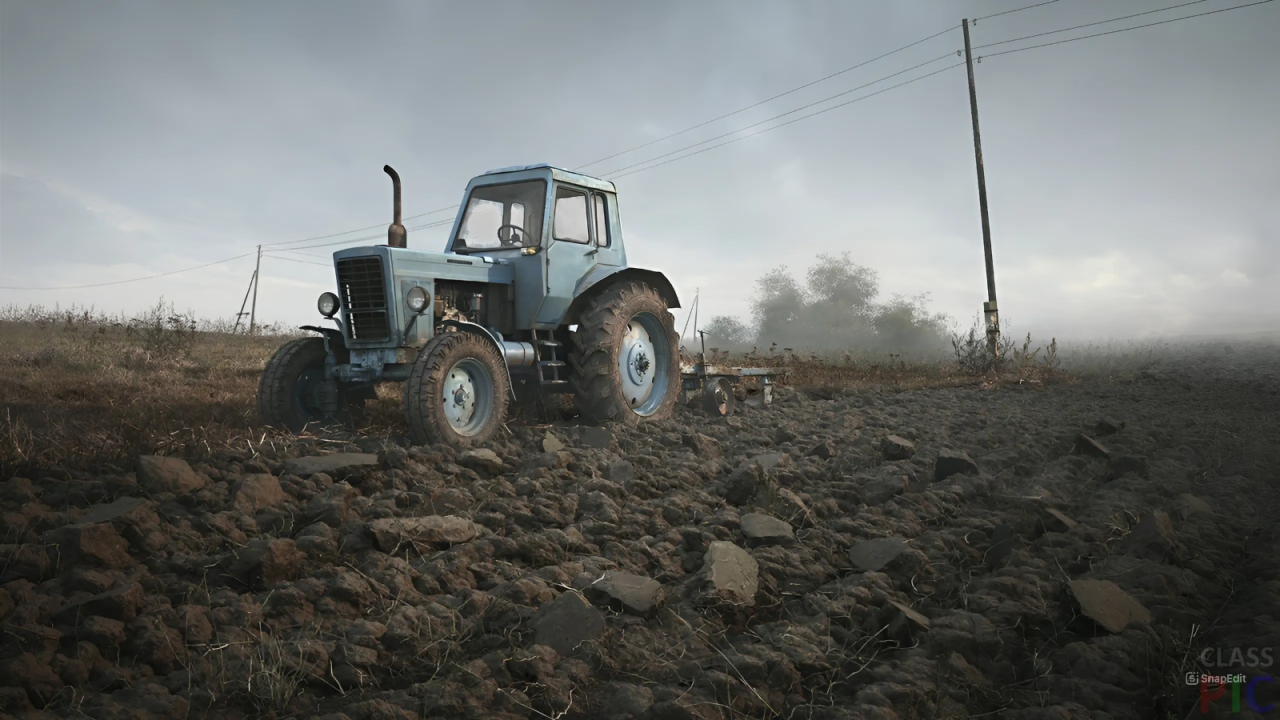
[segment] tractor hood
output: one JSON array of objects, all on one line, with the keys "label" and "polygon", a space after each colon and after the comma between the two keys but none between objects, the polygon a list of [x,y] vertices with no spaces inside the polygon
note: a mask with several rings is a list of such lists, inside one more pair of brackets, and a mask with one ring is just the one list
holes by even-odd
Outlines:
[{"label": "tractor hood", "polygon": [[398,248],[381,245],[338,250],[333,255],[335,265],[340,261],[352,258],[379,257],[384,268],[389,268],[392,276],[397,279],[442,279],[507,284],[514,283],[514,267],[508,260],[477,255],[465,255]]}]

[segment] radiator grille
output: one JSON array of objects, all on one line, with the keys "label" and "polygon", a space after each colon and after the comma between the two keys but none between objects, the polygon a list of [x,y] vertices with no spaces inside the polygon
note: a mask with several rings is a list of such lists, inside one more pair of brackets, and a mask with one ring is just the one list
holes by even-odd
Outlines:
[{"label": "radiator grille", "polygon": [[347,311],[349,340],[359,342],[390,341],[390,333],[384,276],[381,257],[372,257],[348,258],[337,261],[337,277],[343,305]]}]

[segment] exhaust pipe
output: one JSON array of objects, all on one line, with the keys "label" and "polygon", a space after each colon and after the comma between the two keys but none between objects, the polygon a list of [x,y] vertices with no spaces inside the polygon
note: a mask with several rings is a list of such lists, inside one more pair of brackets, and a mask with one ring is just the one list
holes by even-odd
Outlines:
[{"label": "exhaust pipe", "polygon": [[401,222],[402,211],[401,196],[401,185],[400,178],[396,171],[388,165],[384,165],[384,171],[392,178],[394,199],[394,215],[393,222],[388,229],[388,247],[407,248],[407,231]]}]

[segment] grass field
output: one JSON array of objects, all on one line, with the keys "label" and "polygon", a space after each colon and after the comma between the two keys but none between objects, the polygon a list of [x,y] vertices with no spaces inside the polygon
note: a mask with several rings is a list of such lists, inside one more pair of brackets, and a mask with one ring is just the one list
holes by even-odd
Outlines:
[{"label": "grass field", "polygon": [[[0,477],[40,467],[84,468],[129,465],[138,454],[178,454],[199,459],[219,449],[285,440],[260,424],[254,400],[262,367],[277,347],[298,334],[279,326],[260,328],[256,335],[234,334],[229,323],[198,320],[161,303],[134,317],[114,317],[87,309],[5,308],[0,313],[0,397],[4,398],[0,419]],[[820,355],[788,351],[740,354],[713,352],[715,362],[757,366],[781,366],[791,371],[784,384],[807,389],[855,388],[873,385],[916,388],[987,382],[1053,382],[1067,378],[1053,349],[1005,341],[1000,364],[991,361],[983,338],[973,331],[958,337],[951,355],[913,356],[860,354]],[[403,430],[399,386],[386,385],[368,413],[364,434],[398,434]],[[1110,366],[1093,368],[1105,372],[1133,371],[1142,355],[1112,352]]]}]

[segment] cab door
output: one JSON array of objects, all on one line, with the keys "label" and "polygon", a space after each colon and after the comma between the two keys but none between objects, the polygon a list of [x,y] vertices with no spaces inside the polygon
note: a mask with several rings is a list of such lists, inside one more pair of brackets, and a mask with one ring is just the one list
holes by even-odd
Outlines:
[{"label": "cab door", "polygon": [[557,183],[554,194],[548,245],[544,255],[546,286],[545,296],[535,320],[537,326],[543,328],[558,326],[573,299],[579,280],[598,264],[615,265],[620,264],[620,255],[616,243],[612,242],[612,229],[609,221],[612,197],[607,194],[571,185]]}]

